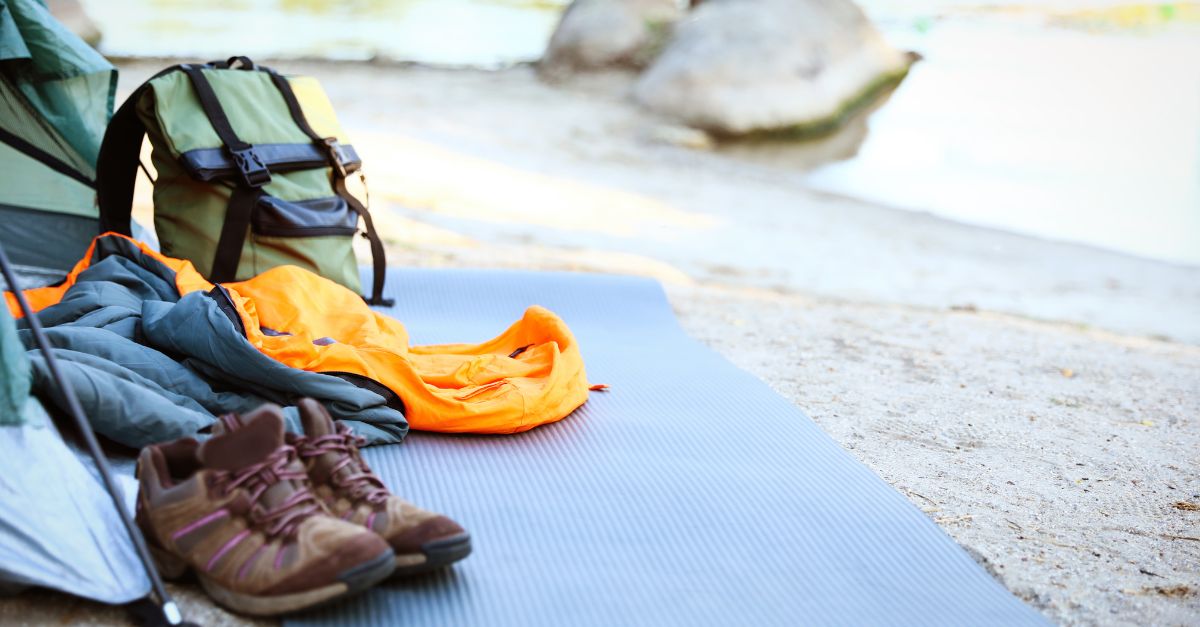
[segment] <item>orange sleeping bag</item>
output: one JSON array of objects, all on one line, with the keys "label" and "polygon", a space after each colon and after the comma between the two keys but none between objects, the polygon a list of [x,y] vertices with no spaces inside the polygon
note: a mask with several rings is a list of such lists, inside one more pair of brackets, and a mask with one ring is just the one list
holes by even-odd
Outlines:
[{"label": "orange sleeping bag", "polygon": [[[407,330],[400,322],[370,309],[358,294],[336,283],[295,266],[279,266],[243,282],[223,284],[242,322],[247,340],[262,353],[286,365],[307,371],[336,374],[350,380],[363,379],[386,388],[402,400],[411,429],[443,432],[514,433],[562,419],[587,400],[588,386],[582,357],[572,333],[562,320],[547,309],[535,305],[498,337],[481,344],[409,346]],[[135,241],[139,252],[161,263],[175,272],[175,285],[180,295],[214,288],[187,261],[166,257]],[[92,259],[96,241],[61,285],[26,290],[25,295],[36,311],[59,302]],[[15,318],[21,315],[13,294],[5,292],[6,305]],[[125,237],[111,232],[100,237]]]}]

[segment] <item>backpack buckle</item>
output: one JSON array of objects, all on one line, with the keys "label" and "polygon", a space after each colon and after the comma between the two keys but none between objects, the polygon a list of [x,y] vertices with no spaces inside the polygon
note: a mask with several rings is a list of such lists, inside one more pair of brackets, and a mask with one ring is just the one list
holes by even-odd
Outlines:
[{"label": "backpack buckle", "polygon": [[265,163],[255,151],[252,145],[240,150],[227,149],[241,175],[244,183],[249,187],[256,188],[265,185],[271,181],[271,175]]},{"label": "backpack buckle", "polygon": [[339,177],[344,179],[349,175],[348,165],[349,161],[345,152],[340,144],[335,137],[327,137],[322,140],[327,150],[330,163]]}]

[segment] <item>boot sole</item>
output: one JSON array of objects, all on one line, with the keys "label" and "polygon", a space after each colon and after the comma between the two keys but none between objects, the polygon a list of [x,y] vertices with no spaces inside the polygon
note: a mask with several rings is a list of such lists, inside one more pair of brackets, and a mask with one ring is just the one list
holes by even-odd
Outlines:
[{"label": "boot sole", "polygon": [[446,567],[467,557],[472,551],[471,537],[467,532],[457,535],[432,541],[421,546],[421,552],[401,555],[396,555],[394,577],[404,577],[422,574]]},{"label": "boot sole", "polygon": [[[256,616],[271,616],[315,608],[359,593],[388,578],[396,568],[393,551],[387,550],[371,560],[338,574],[337,582],[307,591],[278,595],[256,595],[236,592],[222,586],[203,574],[196,573],[201,585],[213,600],[224,607],[239,613]],[[182,577],[190,570],[182,560],[159,549],[152,547],[152,553],[164,577],[170,579]]]}]

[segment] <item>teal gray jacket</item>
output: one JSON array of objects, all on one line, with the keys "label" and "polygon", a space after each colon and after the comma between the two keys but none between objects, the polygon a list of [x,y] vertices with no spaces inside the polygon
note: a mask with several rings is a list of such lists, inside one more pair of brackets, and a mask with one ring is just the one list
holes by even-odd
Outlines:
[{"label": "teal gray jacket", "polygon": [[[293,400],[306,396],[321,400],[335,417],[372,443],[399,442],[409,429],[401,409],[377,393],[335,376],[294,369],[265,356],[250,344],[235,325],[236,315],[222,308],[224,294],[220,285],[208,293],[194,292],[180,298],[174,284],[174,272],[121,237],[97,238],[92,262],[58,303],[37,313],[49,336],[62,370],[73,387],[97,432],[125,446],[137,447],[186,436],[203,436],[219,414],[247,411],[267,401],[285,406],[292,431],[300,431]],[[63,400],[33,343],[26,321],[18,321],[21,338],[33,367],[35,391],[53,405],[63,406]]]}]

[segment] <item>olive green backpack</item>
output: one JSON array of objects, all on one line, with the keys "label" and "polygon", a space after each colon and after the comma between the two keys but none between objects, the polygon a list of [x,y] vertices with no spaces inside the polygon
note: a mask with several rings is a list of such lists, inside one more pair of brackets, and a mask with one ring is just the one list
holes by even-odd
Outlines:
[{"label": "olive green backpack", "polygon": [[362,218],[373,259],[373,286],[368,302],[382,305],[386,262],[383,248],[366,206],[347,189],[346,178],[360,170],[361,162],[338,124],[328,99],[314,78],[286,77],[241,56],[222,62],[176,65],[164,70],[139,87],[113,116],[103,141],[96,175],[101,231],[131,234],[130,214],[143,136],[149,137],[157,177],[154,181],[154,225],[164,255],[188,260],[207,278],[216,283],[244,280],[273,267],[288,264],[305,268],[360,293],[359,271],[352,244]]}]

